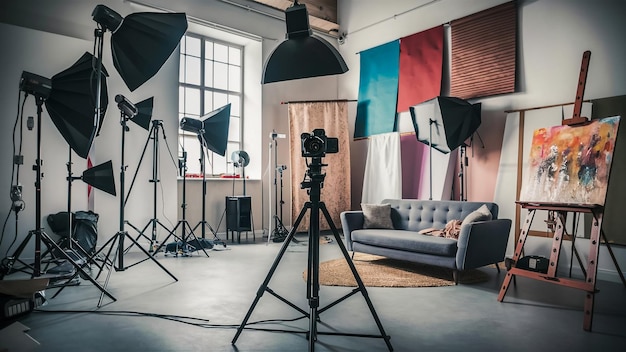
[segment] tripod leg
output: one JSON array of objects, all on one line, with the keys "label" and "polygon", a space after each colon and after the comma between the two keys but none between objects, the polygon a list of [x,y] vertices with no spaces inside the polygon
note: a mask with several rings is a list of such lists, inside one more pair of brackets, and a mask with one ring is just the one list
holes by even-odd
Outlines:
[{"label": "tripod leg", "polygon": [[156,249],[155,252],[156,252],[160,251],[163,247],[167,245],[167,241],[168,241],[170,237],[174,237],[177,241],[182,241],[182,239],[177,235],[176,234],[177,229],[178,231],[179,226],[184,225],[184,221],[180,220],[178,223],[169,233],[166,237]]},{"label": "tripod leg", "polygon": [[296,231],[299,224],[306,213],[306,209],[310,208],[310,203],[307,202],[301,211],[291,231],[284,242],[267,275],[257,292],[256,296],[245,317],[238,329],[232,341],[233,346],[243,330],[260,299],[263,296],[264,292],[268,290],[268,285],[271,279],[290,243]]},{"label": "tripod leg", "polygon": [[365,300],[374,319],[382,337],[384,339],[389,351],[393,351],[393,348],[390,342],[390,336],[387,335],[370,299],[364,284],[353,263],[348,252],[330,215],[324,203],[320,201],[320,207],[324,216],[332,230],[334,236],[346,261],[349,266],[352,273]]},{"label": "tripod leg", "polygon": [[[146,258],[151,260],[164,271],[171,277],[176,281],[178,281],[178,279],[159,262],[144,248],[139,245],[132,236],[131,236],[126,232],[122,232],[124,233],[119,236],[124,236],[128,238],[135,245],[149,258]],[[123,251],[123,247],[122,249],[120,245],[119,251]],[[126,268],[118,268],[118,270],[123,270]],[[121,239],[120,242],[121,244]]]},{"label": "tripod leg", "polygon": [[[128,225],[135,230],[138,234],[135,240],[138,241],[140,237],[144,237],[146,239],[150,241],[150,252],[152,252],[152,247],[153,243],[151,238],[144,234],[150,225],[153,225],[153,229],[155,228],[154,221],[154,219],[151,219],[144,227],[144,228],[140,230],[135,226],[131,223],[127,221],[126,224]],[[128,251],[132,248],[132,244],[124,250],[124,253],[128,253]],[[154,229],[153,232],[154,234]]]},{"label": "tripod leg", "polygon": [[[186,222],[185,223],[189,230],[189,233],[188,233],[195,241],[200,247],[200,248],[204,253],[208,258],[209,256],[205,249],[203,244],[202,244],[198,238],[194,233],[193,230],[190,225]],[[189,241],[183,241],[184,245],[185,244]]]},{"label": "tripod leg", "polygon": [[102,294],[106,294],[110,298],[116,302],[116,298],[109,293],[106,289],[84,271],[80,265],[78,264],[64,251],[46,234],[43,232],[41,232],[41,237],[42,241],[46,243],[47,246],[51,246],[58,250],[64,258],[70,262],[75,268],[95,286],[100,290]]},{"label": "tripod leg", "polygon": [[[113,248],[117,247],[116,252],[120,250],[122,250],[118,242],[119,240],[120,233],[117,233],[116,235],[112,237],[111,241],[111,245],[107,254],[106,258],[106,262],[109,262],[108,258],[111,253]],[[105,287],[107,287],[113,270],[114,270],[114,263],[111,259],[110,263],[109,270],[107,273],[105,280]],[[101,307],[103,298],[103,295],[101,294],[98,302],[97,307]]]}]

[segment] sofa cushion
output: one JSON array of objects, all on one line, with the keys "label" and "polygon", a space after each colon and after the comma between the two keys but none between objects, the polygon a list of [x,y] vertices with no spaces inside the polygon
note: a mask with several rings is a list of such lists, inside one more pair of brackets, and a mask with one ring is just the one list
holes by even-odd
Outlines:
[{"label": "sofa cushion", "polygon": [[353,230],[351,235],[353,242],[363,243],[368,245],[408,251],[418,253],[423,253],[435,255],[454,257],[457,251],[457,241],[449,238],[437,237],[422,235],[412,231],[399,230],[369,229]]},{"label": "sofa cushion", "polygon": [[391,208],[390,204],[361,204],[363,212],[364,218],[364,223],[363,227],[367,229],[393,229],[393,226],[391,218]]},{"label": "sofa cushion", "polygon": [[485,204],[484,203],[481,207],[476,210],[472,212],[463,219],[462,225],[463,225],[474,222],[481,221],[487,221],[492,219],[492,214]]}]

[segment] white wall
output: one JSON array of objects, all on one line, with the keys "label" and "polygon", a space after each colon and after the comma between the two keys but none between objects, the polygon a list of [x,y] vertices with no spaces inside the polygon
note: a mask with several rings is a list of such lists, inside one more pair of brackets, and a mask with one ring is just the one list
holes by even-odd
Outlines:
[{"label": "white wall", "polygon": [[[601,98],[626,94],[626,82],[621,78],[626,77],[626,46],[622,37],[626,30],[626,2],[615,0],[587,1],[583,0],[528,0],[519,2],[519,53],[519,92],[479,100],[482,104],[483,116],[488,115],[502,119],[506,118],[505,110],[527,108],[551,104],[558,104],[574,101],[582,54],[586,49],[592,52],[585,94],[586,99]],[[505,2],[498,0],[484,0],[466,1],[450,0],[443,0],[403,14],[407,10],[428,2],[400,1],[388,2],[347,0],[339,2],[339,17],[343,32],[347,33],[344,44],[339,47],[351,70],[339,78],[340,98],[353,99],[358,96],[359,60],[358,52],[435,26]],[[355,141],[351,146],[353,205],[358,208],[366,150],[366,141]],[[600,274],[613,278],[616,272],[608,254],[603,249],[599,259]],[[549,243],[542,239],[534,238],[529,240],[528,253],[549,249]],[[626,251],[624,247],[614,246],[614,250],[623,271],[626,267]],[[353,108],[350,115],[352,129],[356,112]],[[391,19],[369,26],[385,17]],[[567,252],[563,259],[569,262]],[[513,250],[510,244],[509,253]]]},{"label": "white wall", "polygon": [[[19,78],[23,70],[50,77],[68,67],[85,51],[92,51],[95,25],[90,13],[97,4],[103,3],[123,15],[146,10],[143,6],[115,0],[74,2],[70,1],[44,2],[26,0],[19,2],[3,2],[0,6],[0,22],[17,24],[22,27],[3,24],[0,33],[3,50],[2,61],[2,116],[15,117]],[[122,94],[135,103],[151,96],[155,97],[154,119],[163,120],[169,147],[161,139],[159,152],[161,175],[157,195],[157,218],[171,230],[181,218],[182,182],[176,180],[177,171],[173,165],[170,154],[175,160],[177,156],[178,51],[174,52],[158,74],[134,92],[129,92],[112,65],[108,32],[105,36],[104,64],[108,71],[109,106],[101,134],[96,141],[96,162],[112,160],[118,191],[121,165],[121,130],[118,110],[113,100],[115,94]],[[259,237],[269,225],[269,194],[275,192],[269,185],[275,173],[268,171],[270,133],[274,130],[281,133],[288,133],[287,107],[280,102],[293,100],[332,99],[337,97],[336,77],[326,77],[300,81],[276,83],[263,86],[263,96],[244,92],[249,99],[245,114],[250,118],[245,127],[244,146],[254,157],[246,172],[253,178],[246,183],[246,194],[252,196],[254,225]],[[258,67],[244,73],[247,80],[260,81],[260,72],[266,56],[284,39],[285,22],[217,1],[208,2],[151,0],[144,2],[154,6],[185,13],[193,17],[261,36],[261,49],[254,53]],[[42,189],[42,216],[66,209],[65,164],[67,160],[66,144],[44,115],[44,181]],[[123,217],[141,230],[152,218],[154,198],[152,184],[152,150],[149,144]],[[25,161],[20,177],[28,209],[19,214],[18,243],[34,228],[34,173],[30,170],[34,160],[33,133],[26,132]],[[224,196],[242,193],[242,180],[235,181],[235,192],[229,180],[209,180],[207,184],[206,219],[214,229],[224,232],[224,223],[218,228],[224,209]],[[100,214],[99,243],[103,243],[118,232],[120,215],[119,198],[97,192],[95,211]],[[148,133],[130,121],[125,143],[126,185],[127,192],[137,168]],[[0,209],[0,218],[8,215],[11,154],[10,141],[13,118],[4,118],[2,123],[5,171],[0,173],[2,183],[7,190],[6,209]],[[187,221],[194,227],[201,219],[202,183],[191,179],[187,184]],[[86,187],[74,181],[72,207],[73,211],[86,209]],[[289,147],[287,139],[279,141],[278,164],[288,164]],[[284,213],[288,219],[290,212],[290,180],[286,173]],[[7,237],[16,233],[12,218],[0,251],[3,256],[11,241]],[[86,168],[74,157],[74,174],[81,172]],[[168,233],[158,226],[159,240],[163,240]],[[26,114],[34,115],[34,103],[30,103]],[[138,234],[130,227],[125,228],[134,238]],[[29,248],[25,251],[29,257],[34,252]]]},{"label": "white wall", "polygon": [[[585,98],[598,98],[626,94],[625,70],[626,50],[621,35],[625,33],[624,2],[619,0],[528,0],[520,2],[519,93],[483,99],[483,115],[505,119],[505,110],[571,101],[574,96],[582,52],[589,49],[592,54]],[[342,0],[337,3],[341,31],[348,34],[340,50],[350,70],[342,75],[263,85],[262,124],[260,128],[262,182],[249,182],[247,187],[254,200],[255,227],[267,218],[268,185],[273,173],[266,170],[270,132],[288,133],[287,106],[280,103],[291,100],[356,99],[358,95],[359,65],[358,52],[499,4],[505,0],[441,0],[412,11],[406,11],[431,1],[414,1]],[[0,20],[10,23],[22,21],[23,25],[42,30],[35,31],[4,25],[0,28],[0,44],[3,49],[0,64],[3,80],[0,84],[2,121],[3,164],[6,171],[0,172],[0,187],[9,187],[10,140],[13,118],[16,114],[17,86],[23,69],[49,77],[68,67],[85,51],[91,51],[94,24],[90,12],[97,3],[104,3],[124,15],[137,10],[136,6],[120,1],[43,1],[2,2]],[[146,2],[261,36],[263,59],[284,38],[285,22],[219,2],[150,0]],[[112,66],[107,48],[104,62],[111,75],[109,82],[110,97],[121,92],[134,102],[155,95],[155,116],[166,121],[166,133],[172,139],[176,135],[177,93],[175,86],[178,72],[176,60],[170,59],[156,77],[131,94],[127,90]],[[63,209],[65,205],[65,165],[67,151],[64,142],[48,120],[46,125],[44,163],[44,214]],[[152,215],[151,169],[144,164],[126,218],[134,224],[143,225]],[[104,128],[98,142],[97,161],[113,160],[118,178],[120,130],[116,105],[110,103]],[[22,176],[28,207],[20,216],[20,239],[33,227],[33,146],[33,132],[26,132],[28,137]],[[97,196],[97,211],[101,213],[100,232],[105,239],[118,230],[118,199],[99,192]],[[351,144],[353,204],[359,204],[366,149],[365,140]],[[224,195],[230,193],[230,182],[213,181],[209,186],[207,203],[213,208],[209,221],[216,226],[223,209]],[[162,212],[175,223],[181,200],[174,190],[175,174],[161,178],[165,192]],[[135,166],[147,134],[132,124],[127,149],[127,163]],[[200,183],[193,181],[188,192],[193,196],[188,199],[192,225],[199,221]],[[288,164],[289,149],[286,140],[280,140],[278,164]],[[626,253],[621,246],[615,250],[622,267],[626,267]],[[601,253],[600,270],[612,270],[606,254]],[[350,127],[353,134],[356,104],[350,104]],[[83,198],[76,183],[75,209],[85,208],[78,201]],[[161,152],[163,168],[169,167],[169,155]],[[32,12],[14,13],[13,6],[20,6]],[[10,220],[7,232],[10,236],[14,231]],[[0,208],[0,217],[4,218],[8,210]],[[284,214],[289,214],[291,205],[287,202]],[[31,102],[28,113],[34,116],[34,108]],[[289,190],[290,182],[287,178],[284,189]],[[127,175],[131,177],[135,169],[129,168]],[[81,168],[75,163],[75,173]],[[291,199],[287,190],[285,200]]]},{"label": "white wall", "polygon": [[[101,215],[98,225],[100,244],[118,232],[120,215],[121,137],[120,113],[114,101],[114,95],[122,94],[135,103],[154,95],[153,119],[163,120],[163,124],[168,136],[173,137],[169,143],[176,153],[177,107],[177,60],[168,60],[159,74],[134,92],[130,93],[115,71],[108,48],[103,56],[103,63],[109,74],[107,81],[109,104],[100,134],[94,141],[95,154],[93,160],[95,165],[112,159],[118,197],[95,190],[95,212]],[[8,118],[2,119],[3,169],[0,181],[7,191],[10,184],[11,148],[11,138],[18,94],[18,86],[22,71],[29,71],[49,78],[69,67],[86,51],[91,52],[93,43],[89,41],[0,23],[2,31],[0,45],[5,51],[0,65],[4,78],[2,86],[2,115]],[[140,165],[141,153],[148,139],[148,132],[128,121],[129,130],[125,137],[126,193],[129,197],[125,213],[125,219],[140,227],[152,217],[153,203],[153,189],[148,180],[152,178],[152,149],[150,144]],[[67,210],[67,176],[68,148],[67,144],[51,121],[44,106],[42,117],[42,170],[41,211],[44,230],[50,235],[45,218],[48,214]],[[36,175],[31,169],[36,157],[36,134],[27,130],[24,123],[24,162],[20,174],[20,182],[23,186],[26,210],[19,213],[18,234],[18,245],[24,237],[25,232],[35,229],[35,199],[34,182]],[[159,213],[176,220],[176,190],[168,187],[158,193]],[[161,139],[160,163],[161,167],[160,181],[165,185],[176,181],[176,169]],[[87,210],[87,185],[81,181],[74,181],[72,185],[72,211]],[[6,230],[0,253],[4,254],[15,232],[15,223],[12,216]],[[86,160],[72,154],[72,170],[74,176],[80,176],[87,167]],[[25,116],[35,116],[35,106],[31,96],[26,105]],[[131,193],[129,192],[132,179],[139,167],[137,179]],[[5,219],[9,204],[8,197],[2,202],[7,204],[1,215]],[[32,250],[25,250],[26,257],[32,254]]]}]

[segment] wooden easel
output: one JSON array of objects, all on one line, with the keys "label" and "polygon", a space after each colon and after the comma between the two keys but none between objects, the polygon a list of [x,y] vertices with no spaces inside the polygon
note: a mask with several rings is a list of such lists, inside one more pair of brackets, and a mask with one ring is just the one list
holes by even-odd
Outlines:
[{"label": "wooden easel", "polygon": [[[528,214],[516,247],[512,262],[517,263],[521,256],[528,233],[536,210],[543,210],[554,211],[556,215],[556,229],[554,233],[547,272],[537,272],[519,268],[513,266],[507,273],[498,297],[498,301],[502,302],[510,284],[512,278],[517,275],[586,291],[584,310],[584,319],[583,328],[587,331],[591,330],[596,289],[597,262],[599,253],[600,237],[608,244],[605,236],[601,229],[604,207],[597,205],[572,205],[542,204],[522,202],[515,202],[523,208],[528,210]],[[568,212],[589,213],[593,214],[593,220],[590,238],[590,246],[584,280],[568,278],[561,278],[557,276],[558,263],[563,237],[567,234],[565,230],[565,221]]]},{"label": "wooden easel", "polygon": [[[603,240],[624,285],[626,287],[626,281],[604,232],[601,230],[604,211],[604,206],[596,204],[564,204],[550,203],[516,202],[524,209],[528,209],[528,214],[517,243],[512,261],[512,267],[508,270],[498,297],[498,301],[502,302],[513,278],[517,275],[525,277],[585,291],[584,315],[583,326],[584,330],[591,331],[592,326],[596,288],[597,265],[601,240]],[[593,219],[590,237],[590,245],[586,268],[581,268],[585,277],[584,280],[558,277],[557,275],[558,263],[563,239],[567,234],[566,227],[566,218],[568,212],[592,214]],[[555,220],[552,246],[547,270],[543,271],[515,267],[522,255],[524,247],[536,210],[547,210],[555,213]],[[588,118],[580,116],[590,56],[590,51],[586,51],[583,55],[574,108],[573,118],[563,120],[562,125],[583,125],[589,122]],[[574,246],[572,246],[572,250],[578,256]]]}]

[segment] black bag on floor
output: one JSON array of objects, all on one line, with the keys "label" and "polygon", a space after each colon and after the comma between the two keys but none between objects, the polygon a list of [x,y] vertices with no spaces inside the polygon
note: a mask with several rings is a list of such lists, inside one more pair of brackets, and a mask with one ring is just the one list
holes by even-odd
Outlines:
[{"label": "black bag on floor", "polygon": [[97,226],[99,215],[91,211],[77,211],[74,216],[74,238],[83,249],[90,255],[94,253],[96,249],[98,235]]},{"label": "black bag on floor", "polygon": [[[77,241],[81,248],[85,250],[86,254],[90,255],[95,251],[97,243],[97,224],[99,215],[91,211],[78,211],[72,214],[73,239]],[[47,221],[52,231],[64,239],[58,243],[64,249],[70,248],[66,240],[69,234],[69,223],[68,212],[60,212],[48,215]],[[78,252],[81,257],[83,253]],[[61,255],[55,255],[58,257]]]}]

